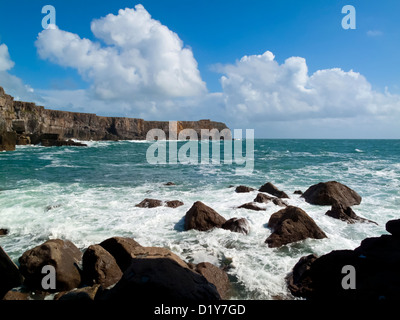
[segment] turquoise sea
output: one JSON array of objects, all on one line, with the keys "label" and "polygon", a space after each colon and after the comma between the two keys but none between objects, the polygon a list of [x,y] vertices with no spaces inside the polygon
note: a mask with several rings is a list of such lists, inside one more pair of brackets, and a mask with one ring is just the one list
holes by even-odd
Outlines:
[{"label": "turquoise sea", "polygon": [[[143,141],[87,142],[88,147],[61,147],[17,146],[16,152],[0,152],[0,228],[9,228],[10,234],[0,238],[0,245],[16,263],[24,251],[53,238],[69,239],[82,250],[109,237],[118,236],[132,237],[144,246],[160,246],[168,248],[185,260],[197,263],[205,261],[220,265],[231,258],[233,267],[228,272],[236,288],[235,299],[294,299],[286,288],[285,277],[301,256],[313,253],[321,255],[336,249],[354,249],[364,238],[378,236],[385,233],[385,223],[391,219],[400,218],[400,140],[268,140],[256,139],[254,143],[254,170],[246,175],[236,174],[237,165],[219,163],[211,164],[149,164],[146,159],[146,152],[151,143]],[[321,240],[307,240],[278,248],[268,248],[264,241],[271,233],[267,225],[270,216],[281,208],[271,203],[262,205],[267,211],[253,211],[236,207],[254,199],[258,191],[237,194],[232,186],[243,185],[258,188],[266,182],[271,182],[291,196],[286,202],[304,209],[329,237]],[[334,179],[357,191],[363,199],[360,205],[352,208],[359,216],[376,221],[378,225],[366,223],[348,224],[324,215],[329,207],[309,205],[298,195],[292,194],[296,190],[305,191],[310,185]],[[207,232],[183,231],[183,217],[194,202],[200,200],[227,218],[244,217],[250,222],[251,232],[247,235],[217,229]],[[146,198],[183,201],[184,205],[175,209],[163,207],[147,209],[134,206]],[[171,181],[176,186],[164,186]],[[179,148],[187,142],[178,142]]]}]

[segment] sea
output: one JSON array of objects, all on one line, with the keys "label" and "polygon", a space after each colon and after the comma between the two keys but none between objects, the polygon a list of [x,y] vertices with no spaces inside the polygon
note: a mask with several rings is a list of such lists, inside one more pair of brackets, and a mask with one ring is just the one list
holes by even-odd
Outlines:
[{"label": "sea", "polygon": [[[10,234],[0,237],[0,245],[16,264],[24,252],[50,239],[68,239],[83,251],[92,244],[97,244],[111,236],[132,237],[143,246],[166,247],[189,263],[209,262],[219,266],[228,266],[227,271],[234,288],[232,299],[255,300],[297,299],[288,290],[285,279],[300,258],[313,253],[319,256],[336,250],[357,248],[363,239],[388,234],[384,226],[389,219],[400,219],[400,140],[316,140],[254,139],[254,168],[245,172],[237,171],[243,164],[212,161],[208,163],[178,163],[150,164],[146,155],[153,142],[145,141],[87,141],[87,147],[60,147],[20,146],[14,152],[0,152],[0,228],[7,228]],[[254,200],[260,187],[269,181],[291,197],[285,201],[306,211],[327,235],[325,239],[308,239],[277,248],[269,248],[265,242],[271,231],[268,227],[269,216],[283,208],[271,203],[259,205],[266,211],[254,211],[237,207]],[[297,190],[304,191],[313,184],[333,180],[345,184],[362,196],[362,204],[352,207],[357,215],[378,222],[349,224],[324,215],[331,207],[310,205],[299,195],[293,193]],[[204,232],[184,229],[184,217],[195,201],[201,201],[226,218],[243,217],[250,221],[250,233],[246,235],[219,229]],[[134,206],[146,198],[183,201],[184,205],[177,208],[160,207],[152,208],[141,208]],[[235,193],[235,187],[239,185],[249,186],[257,190],[247,193]],[[222,141],[213,141],[207,147],[220,147],[222,160]],[[185,146],[186,141],[178,141],[178,150]],[[204,146],[205,142],[197,142],[199,149]],[[247,140],[242,140],[244,154]],[[172,181],[175,185],[167,186]]]}]

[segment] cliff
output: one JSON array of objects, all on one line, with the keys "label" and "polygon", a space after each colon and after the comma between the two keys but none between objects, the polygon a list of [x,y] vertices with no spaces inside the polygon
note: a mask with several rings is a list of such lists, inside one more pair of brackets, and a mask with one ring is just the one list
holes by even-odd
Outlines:
[{"label": "cliff", "polygon": [[[0,87],[0,150],[9,150],[5,146],[4,141],[9,141],[9,136],[17,133],[16,144],[28,144],[31,142],[35,144],[40,142],[40,137],[44,134],[51,134],[59,139],[98,140],[144,140],[148,131],[155,128],[165,131],[168,138],[169,130],[169,122],[165,121],[146,121],[142,119],[119,117],[102,117],[95,114],[70,112],[53,110],[46,109],[33,103],[27,102],[14,101],[13,97],[5,93],[2,87]],[[220,131],[228,127],[223,123],[206,120],[198,121],[178,121],[178,132],[183,129],[190,128],[195,130],[200,137],[200,129],[216,129]]]}]

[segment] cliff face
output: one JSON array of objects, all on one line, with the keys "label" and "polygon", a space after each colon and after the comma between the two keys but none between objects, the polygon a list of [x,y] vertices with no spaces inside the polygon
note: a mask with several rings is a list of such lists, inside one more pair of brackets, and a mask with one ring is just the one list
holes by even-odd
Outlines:
[{"label": "cliff face", "polygon": [[[169,130],[169,122],[165,121],[146,121],[142,119],[115,117],[102,117],[95,114],[80,113],[52,110],[46,109],[33,103],[16,101],[4,92],[3,88],[0,87],[0,134],[7,132],[15,132],[20,135],[29,136],[33,143],[43,134],[57,134],[60,139],[99,140],[144,140],[148,131],[152,129],[162,129],[168,136]],[[200,129],[216,129],[220,131],[228,128],[224,123],[207,120],[202,120],[198,121],[178,121],[177,128],[178,134],[181,129],[191,128],[195,130],[200,137]]]}]

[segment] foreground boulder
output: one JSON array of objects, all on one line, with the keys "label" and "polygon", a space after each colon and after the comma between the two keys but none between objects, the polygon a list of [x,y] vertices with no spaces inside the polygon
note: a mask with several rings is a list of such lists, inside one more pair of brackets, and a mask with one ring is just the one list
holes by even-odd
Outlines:
[{"label": "foreground boulder", "polygon": [[84,253],[82,258],[83,274],[84,282],[89,285],[98,284],[105,288],[109,287],[119,281],[122,276],[122,272],[117,263],[114,257],[106,250],[102,246],[98,245],[90,245]]},{"label": "foreground boulder", "polygon": [[289,196],[284,192],[280,190],[275,186],[271,183],[269,182],[260,187],[259,191],[268,193],[276,197],[281,198],[289,198]]},{"label": "foreground boulder", "polygon": [[318,239],[327,238],[326,234],[320,229],[312,218],[304,211],[297,207],[290,206],[273,214],[268,221],[268,226],[273,232],[265,241],[269,247],[279,247],[286,244],[310,238]]},{"label": "foreground boulder", "polygon": [[80,271],[77,264],[81,261],[82,255],[81,251],[71,242],[67,240],[55,239],[46,241],[45,243],[25,252],[19,259],[20,271],[25,278],[24,284],[33,289],[43,290],[41,283],[44,276],[42,273],[43,266],[50,265],[54,267],[56,271],[56,287],[55,291],[69,290],[78,287],[81,282],[81,278]]},{"label": "foreground boulder", "polygon": [[55,295],[53,300],[68,301],[91,301],[95,300],[96,295],[101,287],[99,284],[96,284],[92,286],[88,286],[80,288],[76,288],[69,291],[66,291],[60,292]]},{"label": "foreground boulder", "polygon": [[132,263],[124,273],[121,279],[113,288],[106,290],[95,299],[105,300],[122,301],[177,301],[216,300],[220,300],[221,297],[215,286],[208,281],[205,277],[189,269],[168,258],[161,258],[147,259],[137,258],[132,260]]},{"label": "foreground boulder", "polygon": [[184,226],[185,230],[189,230],[193,229],[201,231],[205,231],[210,230],[217,227],[220,228],[226,221],[226,219],[220,215],[213,209],[209,207],[203,203],[197,200],[193,205],[187,212],[185,216],[185,221]]},{"label": "foreground boulder", "polygon": [[18,268],[3,249],[0,246],[0,299],[2,299],[5,294],[10,290],[15,287],[21,286],[23,279]]},{"label": "foreground boulder", "polygon": [[206,278],[208,282],[212,283],[216,288],[218,292],[223,300],[229,299],[231,295],[232,287],[227,274],[225,271],[212,264],[208,262],[203,262],[194,266],[192,269]]},{"label": "foreground boulder", "polygon": [[228,220],[221,226],[224,229],[229,230],[233,232],[243,233],[244,234],[248,234],[250,231],[250,226],[248,222],[245,218],[232,218]]},{"label": "foreground boulder", "polygon": [[396,237],[400,237],[400,219],[396,219],[398,220],[391,220],[387,222],[385,227],[388,232],[392,234],[392,235]]},{"label": "foreground boulder", "polygon": [[346,222],[350,224],[352,224],[358,222],[368,222],[372,223],[377,224],[376,222],[357,216],[351,207],[345,207],[345,206],[341,204],[336,202],[332,207],[331,210],[327,211],[326,214],[327,215],[336,219],[338,219]]},{"label": "foreground boulder", "polygon": [[107,239],[100,243],[101,248],[102,247],[112,255],[116,261],[121,270],[125,271],[128,266],[130,265],[132,257],[131,252],[137,247],[141,247],[141,245],[132,238],[122,237],[113,237]]},{"label": "foreground boulder", "polygon": [[350,207],[354,205],[359,205],[362,199],[360,195],[356,192],[348,187],[338,182],[334,181],[327,182],[322,182],[312,186],[305,191],[302,196],[308,203],[318,205],[333,205],[337,203],[341,204],[345,207]]},{"label": "foreground boulder", "polygon": [[[304,257],[295,265],[292,272],[287,279],[288,287],[293,295],[312,300],[371,300],[391,300],[398,301],[400,297],[400,238],[392,235],[385,234],[379,237],[366,238],[361,242],[360,246],[353,250],[336,250],[317,258],[312,256]],[[352,268],[354,275],[352,289],[346,286],[350,280],[348,279],[349,269],[344,269],[345,266]],[[392,223],[400,223],[399,219]]]}]

